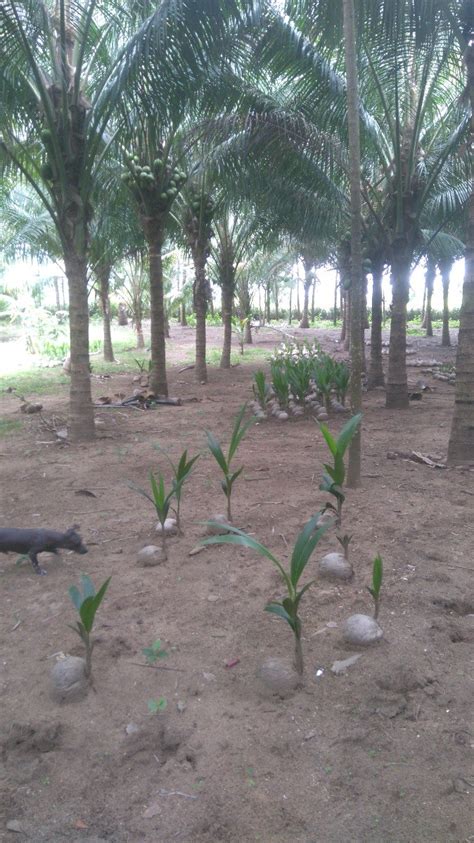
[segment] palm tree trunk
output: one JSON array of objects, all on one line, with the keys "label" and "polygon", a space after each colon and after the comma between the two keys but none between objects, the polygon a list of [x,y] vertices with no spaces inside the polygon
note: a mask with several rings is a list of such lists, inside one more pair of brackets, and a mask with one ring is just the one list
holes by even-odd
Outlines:
[{"label": "palm tree trunk", "polygon": [[449,320],[449,295],[450,275],[453,262],[450,258],[439,262],[439,267],[442,279],[443,295],[443,311],[442,334],[442,339],[441,346],[450,347],[451,343],[450,339]]},{"label": "palm tree trunk", "polygon": [[371,348],[370,363],[368,375],[368,385],[369,389],[378,386],[383,386],[385,382],[383,367],[382,348],[382,289],[383,265],[373,266],[372,314],[371,337]]},{"label": "palm tree trunk", "polygon": [[428,259],[425,278],[426,280],[426,305],[425,320],[426,336],[431,337],[433,336],[432,318],[432,300],[434,283],[436,272],[436,266],[432,261]]},{"label": "palm tree trunk", "polygon": [[61,310],[61,305],[59,288],[58,279],[57,277],[53,277],[53,281],[55,293],[56,303],[56,309],[57,311]]},{"label": "palm tree trunk", "polygon": [[[456,359],[456,373],[455,404],[448,448],[448,465],[455,465],[474,461],[474,455],[474,192],[471,179],[471,191],[465,255],[465,273]],[[467,88],[469,93],[471,108],[471,147],[474,143],[474,44],[470,43],[466,49],[465,58],[467,73]]]},{"label": "palm tree trunk", "polygon": [[268,324],[271,320],[271,314],[270,291],[270,282],[267,282],[265,289],[265,300],[266,316],[266,320]]},{"label": "palm tree trunk", "polygon": [[206,319],[208,304],[208,295],[206,273],[206,257],[202,252],[198,251],[193,255],[195,272],[194,299],[194,304],[196,316],[195,364],[195,379],[200,383],[207,383],[206,348]]},{"label": "palm tree trunk", "polygon": [[145,348],[145,343],[144,339],[142,323],[141,319],[135,322],[135,328],[137,336],[137,349],[141,350]]},{"label": "palm tree trunk", "polygon": [[[351,410],[353,414],[360,412],[362,404],[362,354],[363,298],[362,253],[361,246],[362,226],[360,175],[361,166],[359,120],[359,105],[354,4],[353,0],[343,0],[343,17],[347,94],[347,111],[350,171],[351,245],[351,340],[350,344],[351,356],[351,375],[350,390]],[[354,488],[360,486],[361,464],[361,425],[352,439],[349,451],[347,482],[349,487]]]},{"label": "palm tree trunk", "polygon": [[242,276],[239,282],[238,289],[238,302],[240,319],[245,320],[244,331],[244,344],[252,344],[251,321],[251,300],[248,277]]},{"label": "palm tree trunk", "polygon": [[288,324],[291,325],[292,323],[292,287],[290,287],[289,296],[289,313]]},{"label": "palm tree trunk", "polygon": [[343,288],[341,283],[341,318],[342,322],[340,338],[340,342],[344,344],[346,339],[347,329],[347,295]]},{"label": "palm tree trunk", "polygon": [[409,294],[409,282],[411,263],[411,257],[404,241],[399,244],[399,248],[394,248],[394,254],[392,262],[392,302],[388,372],[386,390],[386,407],[390,409],[407,409],[409,405],[408,395],[406,361],[406,346],[407,306]]},{"label": "palm tree trunk", "polygon": [[111,267],[108,265],[103,265],[97,269],[97,276],[99,283],[99,293],[103,322],[103,357],[106,362],[114,362],[114,358],[111,333],[110,304],[109,292],[110,288],[110,281]]},{"label": "palm tree trunk", "polygon": [[275,312],[275,317],[278,322],[279,318],[279,285],[277,280],[275,280],[274,283],[274,290]]},{"label": "palm tree trunk", "polygon": [[186,307],[184,301],[183,301],[180,306],[180,325],[183,327],[187,326]]},{"label": "palm tree trunk", "polygon": [[310,261],[305,258],[303,261],[305,277],[304,282],[304,292],[303,313],[299,327],[303,329],[309,329],[310,326],[308,317],[309,307],[309,296],[312,280],[311,271],[312,265]]},{"label": "palm tree trunk", "polygon": [[220,364],[220,368],[230,368],[231,354],[232,328],[232,318],[235,281],[234,267],[229,265],[224,268],[221,279],[222,299],[222,317],[224,328],[224,335],[223,346]]},{"label": "palm tree trunk", "polygon": [[368,317],[367,299],[368,291],[368,279],[367,274],[364,273],[363,280],[364,297],[363,300],[363,330],[369,329],[370,325]]},{"label": "palm tree trunk", "polygon": [[427,291],[426,284],[426,278],[423,290],[423,297],[421,315],[421,328],[424,329],[426,328],[426,295]]},{"label": "palm tree trunk", "polygon": [[70,347],[70,381],[69,431],[71,441],[76,442],[92,440],[95,438],[94,412],[92,402],[89,353],[89,325],[87,275],[87,265],[86,258],[71,251],[64,255],[65,269],[69,287]]},{"label": "palm tree trunk", "polygon": [[351,344],[352,320],[351,318],[352,314],[352,302],[351,291],[347,289],[345,296],[346,323],[345,327],[344,348],[347,351],[349,351]]},{"label": "palm tree trunk", "polygon": [[166,368],[165,322],[162,253],[163,234],[160,227],[156,226],[147,232],[149,263],[150,298],[151,336],[151,359],[150,388],[155,395],[168,396]]}]

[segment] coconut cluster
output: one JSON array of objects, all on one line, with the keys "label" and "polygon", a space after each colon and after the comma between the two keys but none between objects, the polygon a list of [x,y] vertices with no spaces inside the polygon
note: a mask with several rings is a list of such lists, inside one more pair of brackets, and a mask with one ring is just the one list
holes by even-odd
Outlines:
[{"label": "coconut cluster", "polygon": [[186,226],[188,234],[189,247],[194,248],[200,242],[207,242],[213,237],[212,222],[215,209],[215,205],[210,195],[192,194],[186,214]]},{"label": "coconut cluster", "polygon": [[176,167],[171,166],[161,157],[156,158],[149,164],[141,164],[138,156],[130,153],[125,156],[127,169],[122,175],[122,179],[132,192],[137,201],[152,201],[158,211],[167,211],[179,192],[187,177],[185,173]]}]

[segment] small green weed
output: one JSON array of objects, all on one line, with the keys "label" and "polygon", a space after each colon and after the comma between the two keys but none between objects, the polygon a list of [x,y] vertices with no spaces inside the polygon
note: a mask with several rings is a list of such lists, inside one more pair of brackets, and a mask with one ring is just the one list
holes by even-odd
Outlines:
[{"label": "small green weed", "polygon": [[165,658],[168,656],[168,652],[162,648],[161,640],[157,638],[150,647],[144,648],[142,650],[143,656],[144,654],[149,664],[154,664],[157,660]]},{"label": "small green weed", "polygon": [[157,699],[148,699],[147,704],[148,710],[150,714],[155,714],[159,713],[163,711],[167,708],[168,702],[166,697],[162,696]]}]

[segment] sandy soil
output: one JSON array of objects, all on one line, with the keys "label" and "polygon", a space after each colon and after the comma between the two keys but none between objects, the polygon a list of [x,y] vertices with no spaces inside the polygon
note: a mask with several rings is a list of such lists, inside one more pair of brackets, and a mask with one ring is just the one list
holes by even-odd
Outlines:
[{"label": "sandy soil", "polygon": [[[251,376],[257,366],[243,364],[227,372],[212,368],[208,386],[195,385],[192,372],[170,368],[171,394],[199,400],[149,411],[103,409],[97,412],[99,441],[92,445],[54,445],[35,416],[23,418],[23,427],[0,442],[1,524],[63,528],[79,521],[88,556],[42,557],[49,575],[37,578],[28,564],[15,565],[15,555],[0,557],[0,839],[52,843],[174,843],[248,843],[429,843],[467,843],[474,840],[473,813],[472,645],[474,638],[473,554],[474,472],[468,469],[441,470],[386,456],[388,451],[417,451],[441,457],[446,454],[454,387],[422,374],[433,390],[403,413],[385,410],[383,391],[364,395],[362,488],[348,492],[344,527],[351,535],[355,578],[351,584],[315,583],[302,602],[305,688],[283,698],[270,694],[256,677],[257,668],[267,656],[291,656],[291,631],[263,610],[267,601],[281,595],[281,585],[269,562],[242,548],[212,547],[190,557],[204,530],[199,522],[225,510],[216,464],[204,448],[206,427],[226,443],[237,408],[251,397]],[[325,446],[312,418],[283,422],[272,419],[252,427],[237,456],[246,469],[235,485],[234,520],[285,560],[300,526],[325,503],[319,485]],[[95,688],[81,701],[59,705],[50,698],[50,674],[57,652],[81,655],[81,644],[68,624],[75,621],[67,590],[85,571],[99,584],[111,574],[111,586],[97,617],[94,663]],[[135,564],[138,549],[156,540],[152,507],[127,487],[129,482],[145,486],[150,468],[170,471],[157,443],[176,459],[184,448],[203,452],[183,497],[184,536],[170,540],[168,562],[145,570]],[[375,552],[383,554],[385,578],[380,620],[385,636],[340,677],[331,672],[331,664],[354,653],[342,642],[341,625],[351,613],[371,610],[367,586]],[[453,360],[454,351],[441,350],[438,339],[410,339],[411,359]],[[94,395],[131,391],[131,375],[118,375],[105,381],[94,378]],[[193,331],[175,329],[169,345],[170,360],[182,360],[193,339]],[[160,638],[170,655],[155,668],[147,666],[141,650]],[[67,392],[42,397],[45,417],[66,415]],[[332,532],[325,537],[308,568],[308,577],[317,574],[317,559],[338,544]],[[1,417],[19,419],[17,402],[11,395],[1,395]],[[161,714],[149,714],[147,702],[164,696],[168,704]],[[328,350],[335,351],[337,332],[317,333]],[[257,341],[270,350],[277,336],[265,330]],[[211,345],[220,343],[220,329],[210,330]],[[329,422],[336,431],[343,424],[338,416]],[[410,379],[420,378],[420,368],[412,368]],[[86,488],[95,498],[76,493]]]}]

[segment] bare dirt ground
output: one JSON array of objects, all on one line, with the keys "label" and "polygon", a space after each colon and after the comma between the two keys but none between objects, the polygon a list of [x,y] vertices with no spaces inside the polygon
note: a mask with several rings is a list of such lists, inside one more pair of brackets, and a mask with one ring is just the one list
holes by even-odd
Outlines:
[{"label": "bare dirt ground", "polygon": [[[273,697],[255,676],[264,658],[292,654],[291,632],[285,624],[263,611],[265,603],[281,594],[281,586],[270,563],[245,549],[220,546],[189,556],[205,530],[198,522],[225,510],[216,463],[205,450],[206,427],[227,443],[236,409],[251,396],[252,365],[243,364],[229,372],[211,368],[208,386],[195,385],[192,372],[170,367],[171,394],[199,401],[150,411],[99,409],[98,442],[77,446],[49,444],[36,416],[25,417],[22,429],[1,439],[1,524],[64,528],[77,521],[89,550],[88,556],[42,557],[49,576],[35,577],[29,564],[15,565],[15,555],[0,557],[0,839],[52,843],[212,843],[350,843],[471,843],[474,839],[473,812],[472,644],[474,639],[474,599],[472,591],[474,473],[468,469],[440,470],[385,456],[389,450],[418,451],[442,457],[446,452],[453,401],[453,386],[422,375],[433,390],[404,412],[386,411],[380,390],[364,395],[363,487],[347,494],[345,528],[353,537],[354,582],[343,587],[317,581],[302,602],[306,687],[286,698]],[[234,520],[285,560],[298,529],[325,501],[318,487],[326,448],[312,418],[282,422],[273,419],[253,426],[237,455],[246,469],[235,485]],[[85,571],[99,584],[112,573],[111,585],[98,614],[94,658],[95,688],[83,701],[59,705],[50,698],[50,670],[58,651],[81,655],[80,643],[71,628],[75,614],[67,592]],[[145,570],[135,564],[138,548],[155,541],[153,508],[128,488],[128,481],[146,487],[149,468],[169,471],[156,443],[176,459],[184,449],[203,452],[182,499],[185,536],[171,540],[167,563]],[[384,556],[385,578],[380,620],[385,636],[340,677],[330,672],[333,662],[353,654],[341,638],[341,624],[352,612],[372,610],[366,589],[376,551]],[[438,341],[410,338],[411,359],[454,359]],[[94,395],[131,391],[131,375],[118,375],[107,381],[93,379]],[[161,671],[147,666],[141,650],[160,638],[169,653]],[[173,329],[169,360],[180,360],[193,341],[193,331]],[[66,414],[67,394],[42,396],[45,416]],[[0,396],[0,414],[7,419],[19,419],[18,404],[11,395]],[[308,568],[308,577],[316,573],[317,558],[337,545],[334,534],[327,534]],[[148,714],[147,701],[164,696],[169,704],[162,714]],[[328,350],[335,351],[337,331],[316,332]],[[278,336],[265,330],[256,340],[270,350]],[[220,343],[220,329],[210,330],[210,345]],[[329,422],[335,431],[343,424],[338,416]],[[412,368],[409,377],[416,381],[421,370]],[[90,489],[95,498],[75,494]]]}]

